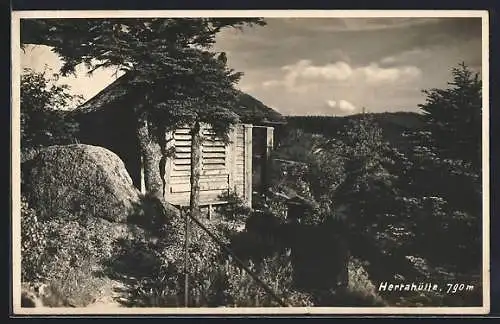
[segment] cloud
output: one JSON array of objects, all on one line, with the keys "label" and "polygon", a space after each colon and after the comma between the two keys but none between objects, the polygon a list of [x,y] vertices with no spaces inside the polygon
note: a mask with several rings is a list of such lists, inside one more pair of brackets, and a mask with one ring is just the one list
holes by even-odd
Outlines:
[{"label": "cloud", "polygon": [[408,62],[413,62],[420,61],[425,59],[429,59],[432,55],[432,51],[428,48],[424,49],[420,48],[416,48],[414,49],[408,50],[388,56],[382,58],[380,61],[381,64],[404,64]]},{"label": "cloud", "polygon": [[270,88],[281,85],[282,83],[281,81],[277,80],[267,80],[262,83],[262,87],[265,88]]},{"label": "cloud", "polygon": [[340,100],[339,103],[339,109],[343,111],[344,112],[354,112],[356,109],[356,107],[351,103],[345,100]]},{"label": "cloud", "polygon": [[[450,69],[457,63],[463,61],[479,70],[482,60],[482,26],[480,18],[398,18],[394,17],[350,18],[266,18],[267,26],[238,29],[226,28],[216,36],[215,50],[226,51],[230,67],[245,73],[237,86],[270,106],[290,115],[316,114],[321,115],[342,114],[340,99],[344,99],[357,107],[356,113],[365,106],[372,112],[389,111],[418,111],[417,105],[426,99],[419,89],[439,88],[446,87],[450,76]],[[59,79],[71,85],[75,93],[82,93],[88,98],[115,79],[98,70],[92,79],[83,76]],[[60,63],[56,55],[49,50],[45,53],[30,49],[22,58],[23,66],[35,66],[42,69],[45,63],[57,70]]]},{"label": "cloud", "polygon": [[332,17],[328,18],[293,18],[283,19],[283,22],[290,28],[301,29],[305,29],[316,32],[346,32],[369,31],[392,29],[399,29],[440,22],[441,18],[425,17],[412,18],[406,17],[401,17],[385,18],[381,17],[369,18],[349,18]]},{"label": "cloud", "polygon": [[333,100],[327,100],[326,104],[331,108],[335,108],[337,104],[337,102]]},{"label": "cloud", "polygon": [[282,66],[281,70],[285,73],[281,79],[273,79],[262,82],[262,87],[267,89],[280,86],[284,86],[289,92],[304,92],[315,86],[319,83],[331,82],[336,84],[350,82],[355,82],[358,87],[361,84],[379,84],[384,83],[407,82],[421,77],[421,70],[414,66],[408,65],[389,67],[382,67],[375,63],[371,63],[365,66],[360,66],[354,67],[343,61],[339,61],[322,65],[314,65],[311,60],[301,59],[294,64]]},{"label": "cloud", "polygon": [[334,100],[327,100],[326,103],[327,106],[336,110],[340,110],[343,113],[353,113],[357,108],[355,105],[346,100],[339,100],[338,102]]},{"label": "cloud", "polygon": [[374,18],[345,18],[343,19],[350,23],[347,24],[351,30],[379,30],[386,29],[405,28],[422,25],[426,25],[440,22],[442,18],[432,17],[411,17],[413,18],[405,17],[396,17],[388,18],[376,17]]},{"label": "cloud", "polygon": [[405,66],[386,68],[380,67],[377,63],[373,63],[367,66],[359,68],[359,71],[364,75],[366,82],[373,83],[389,82],[406,81],[412,80],[418,78],[421,74],[421,70],[414,66]]},{"label": "cloud", "polygon": [[341,81],[349,79],[354,72],[348,63],[341,61],[332,64],[328,64],[321,66],[314,66],[310,60],[301,60],[293,65],[288,65],[281,68],[285,71],[288,71],[290,76],[293,76],[294,79],[298,77],[306,79],[316,79],[333,80],[337,80]]}]

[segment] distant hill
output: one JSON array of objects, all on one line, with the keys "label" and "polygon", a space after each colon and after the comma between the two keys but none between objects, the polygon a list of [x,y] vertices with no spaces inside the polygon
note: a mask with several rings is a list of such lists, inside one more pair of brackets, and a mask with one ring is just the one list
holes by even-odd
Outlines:
[{"label": "distant hill", "polygon": [[[402,136],[403,132],[411,130],[417,130],[423,127],[423,122],[420,114],[411,112],[385,112],[383,113],[372,113],[366,114],[373,117],[377,124],[382,128],[383,132],[384,138],[394,146],[402,149],[407,147],[408,142],[406,138]],[[352,115],[339,117],[329,116],[286,116],[287,124],[286,128],[289,130],[294,129],[300,129],[308,133],[322,134],[328,137],[335,137],[338,131],[342,129],[344,126],[348,125],[349,121],[361,118],[363,114]]]}]

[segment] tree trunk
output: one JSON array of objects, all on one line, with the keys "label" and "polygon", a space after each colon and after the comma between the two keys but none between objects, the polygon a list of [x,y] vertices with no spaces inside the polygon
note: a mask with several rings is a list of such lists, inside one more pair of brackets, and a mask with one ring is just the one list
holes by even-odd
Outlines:
[{"label": "tree trunk", "polygon": [[143,167],[144,167],[144,179],[146,192],[150,194],[154,197],[160,199],[160,201],[164,201],[163,192],[163,180],[160,165],[162,154],[160,145],[153,135],[154,135],[150,128],[148,121],[148,116],[145,111],[138,116],[137,133],[137,137],[139,145],[139,149],[141,154]]},{"label": "tree trunk", "polygon": [[199,218],[200,214],[200,187],[199,183],[202,165],[201,156],[201,142],[202,140],[200,132],[200,123],[196,121],[191,130],[191,171],[190,182],[191,186],[190,199],[190,212],[193,217]]}]

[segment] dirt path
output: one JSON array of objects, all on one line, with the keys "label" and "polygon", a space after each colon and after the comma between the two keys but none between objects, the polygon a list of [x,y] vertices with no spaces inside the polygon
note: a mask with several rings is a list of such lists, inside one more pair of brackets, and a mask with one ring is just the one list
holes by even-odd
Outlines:
[{"label": "dirt path", "polygon": [[128,307],[124,305],[126,305],[128,301],[129,293],[132,287],[131,285],[118,280],[109,280],[109,287],[107,287],[106,292],[102,297],[98,299],[93,303],[87,306],[87,308],[97,309],[98,308],[106,308],[104,309],[113,308],[117,308]]}]

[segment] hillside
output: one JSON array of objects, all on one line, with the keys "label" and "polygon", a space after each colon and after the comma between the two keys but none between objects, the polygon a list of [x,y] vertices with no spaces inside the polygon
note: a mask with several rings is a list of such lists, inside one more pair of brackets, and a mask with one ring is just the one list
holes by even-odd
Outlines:
[{"label": "hillside", "polygon": [[[404,131],[416,130],[424,126],[420,114],[409,112],[398,112],[390,113],[386,112],[384,113],[375,113],[365,114],[372,116],[378,125],[382,128],[384,138],[394,146],[403,149],[407,147],[408,141],[403,135]],[[341,117],[327,116],[286,116],[287,121],[286,130],[299,129],[309,133],[321,134],[330,137],[335,137],[338,131],[349,124],[350,121],[361,118],[364,114],[358,114]]]}]

